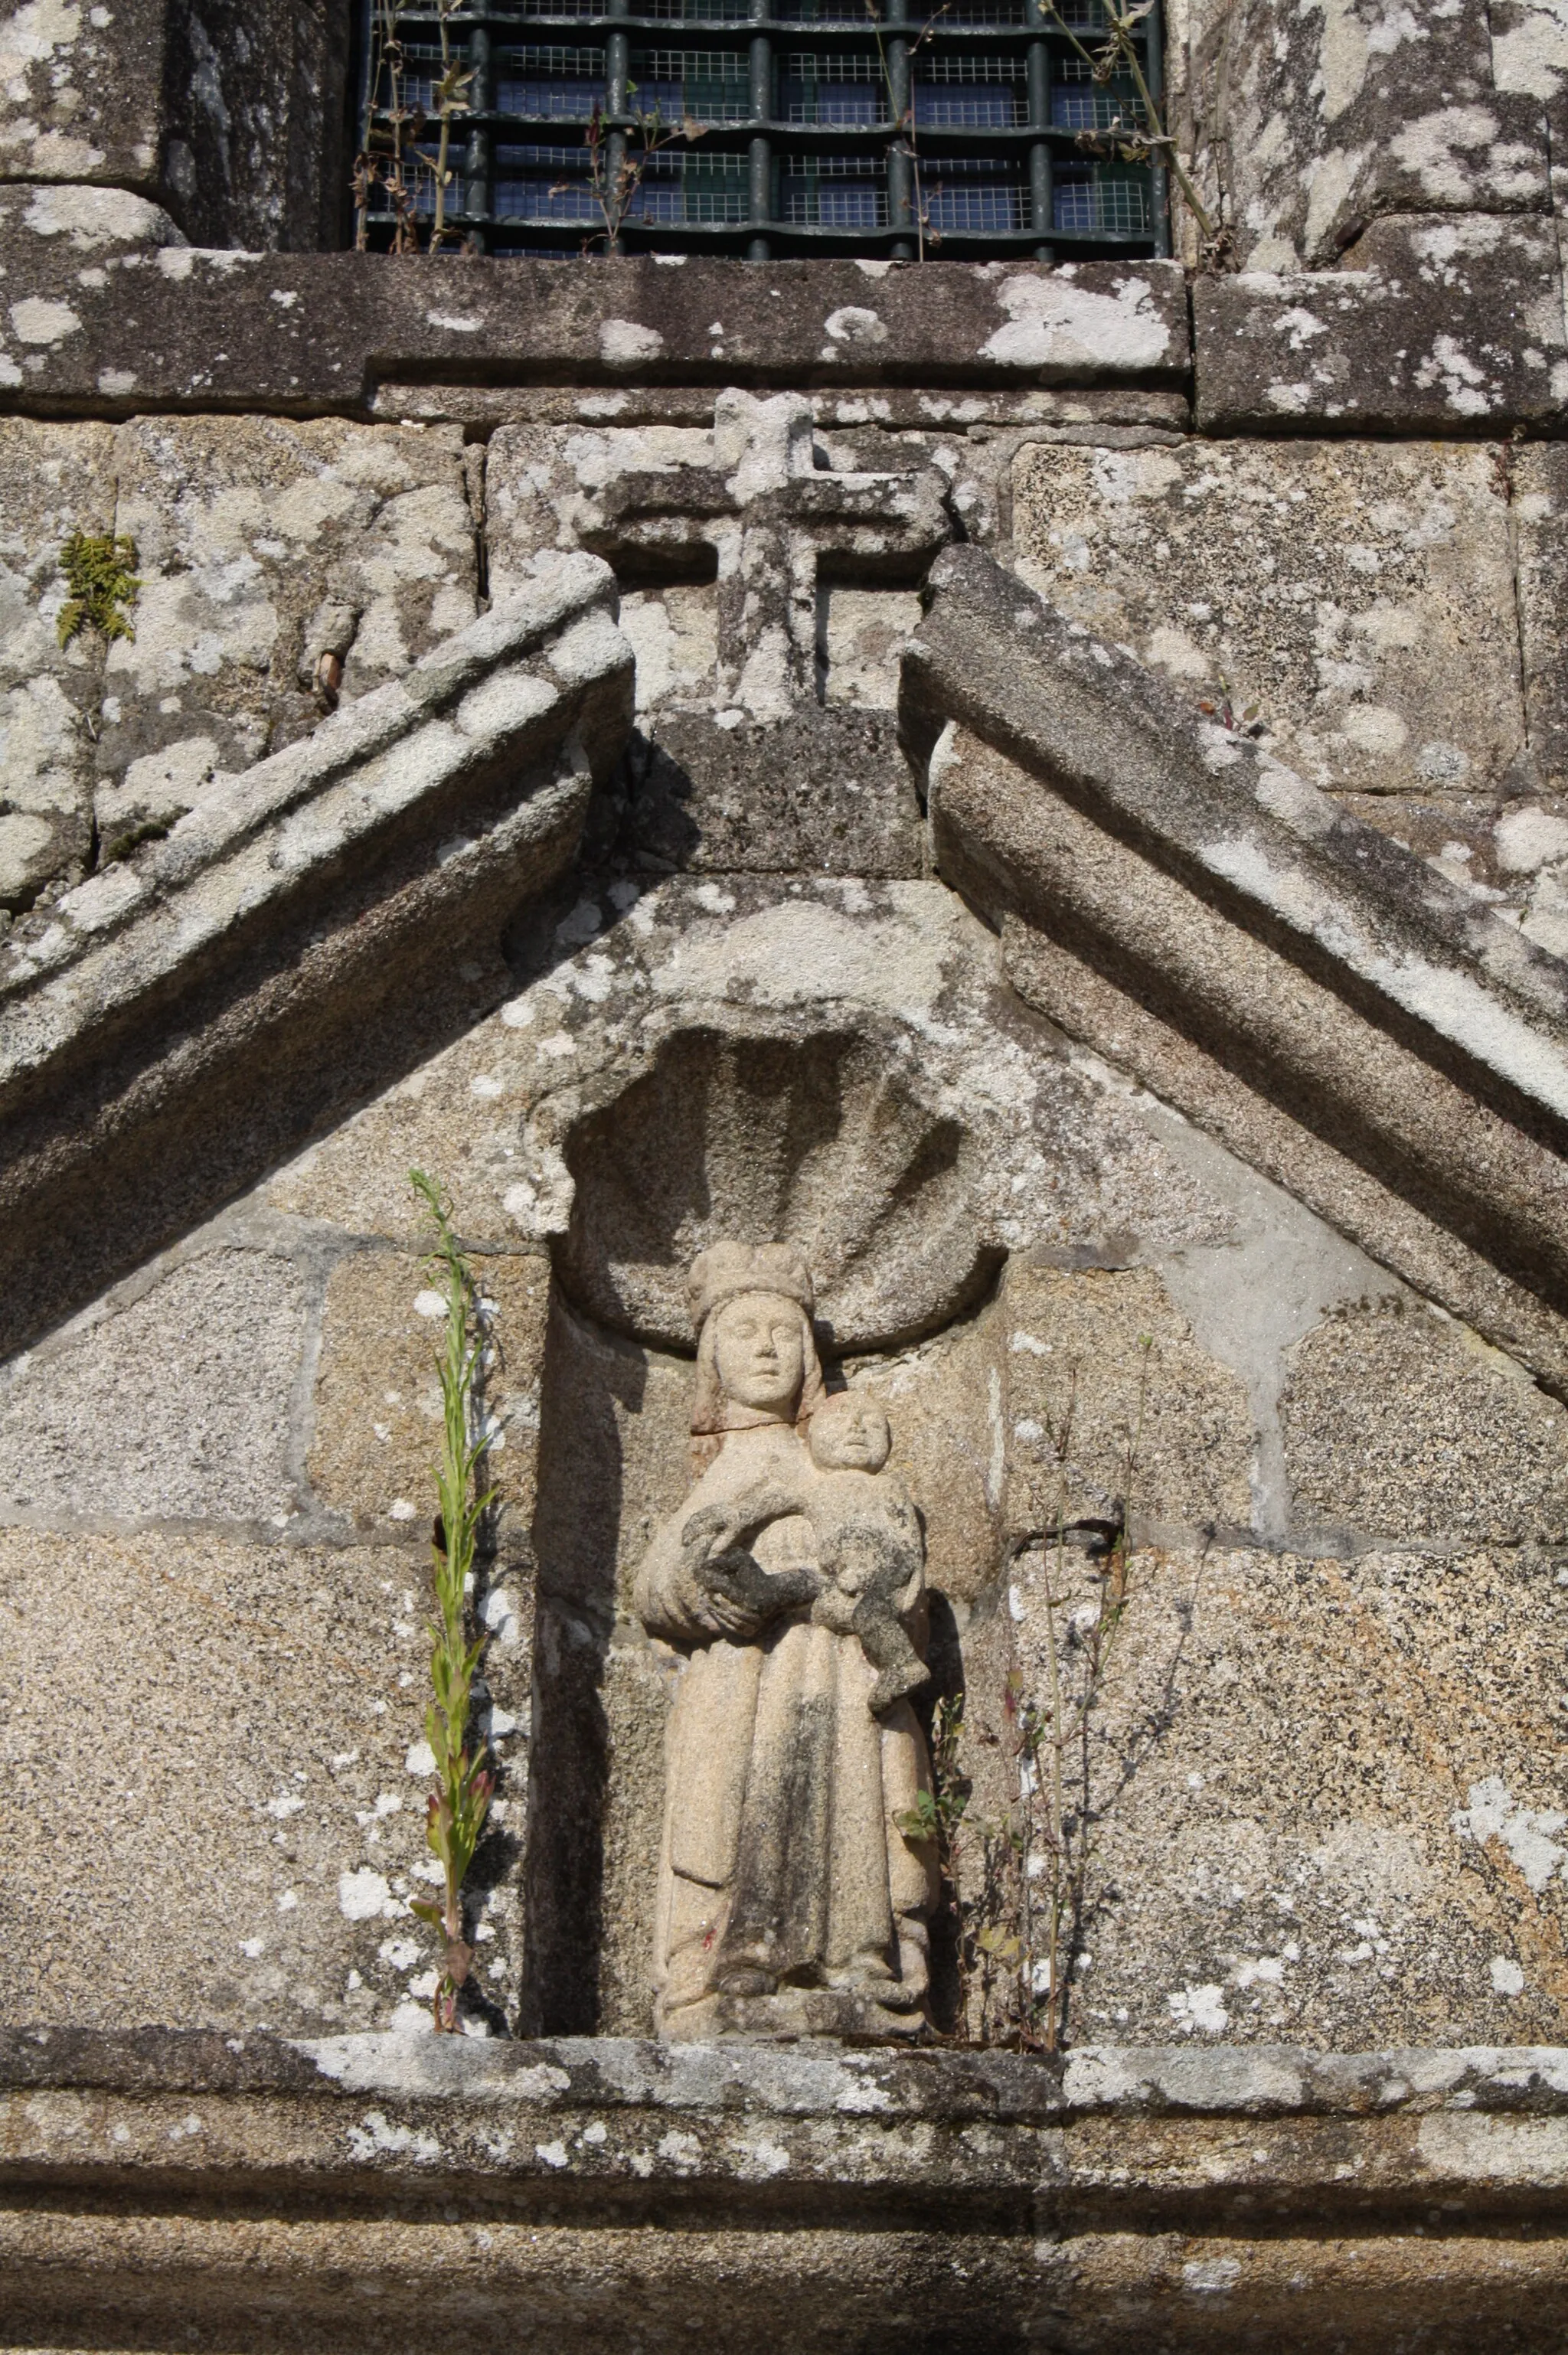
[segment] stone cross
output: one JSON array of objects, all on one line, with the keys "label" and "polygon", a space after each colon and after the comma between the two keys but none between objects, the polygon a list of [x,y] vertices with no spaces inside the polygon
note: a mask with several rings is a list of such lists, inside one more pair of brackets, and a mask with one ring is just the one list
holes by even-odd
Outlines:
[{"label": "stone cross", "polygon": [[718,710],[757,721],[778,721],[815,698],[819,576],[911,584],[951,534],[944,475],[929,464],[909,472],[837,473],[816,466],[811,405],[797,393],[762,398],[728,389],[716,402],[712,465],[625,471],[611,477],[596,502],[599,518],[581,531],[581,544],[614,561],[693,559],[710,549],[718,560]]}]

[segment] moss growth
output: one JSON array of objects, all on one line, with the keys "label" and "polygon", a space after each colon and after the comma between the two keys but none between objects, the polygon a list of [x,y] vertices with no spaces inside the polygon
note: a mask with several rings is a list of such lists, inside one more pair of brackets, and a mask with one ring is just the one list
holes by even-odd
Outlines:
[{"label": "moss growth", "polygon": [[132,538],[109,534],[93,535],[77,532],[64,542],[59,559],[70,593],[58,618],[60,646],[68,646],[83,627],[94,627],[106,641],[134,638],[134,629],[126,609],[133,603],[142,583],[132,569],[136,561],[136,549]]}]

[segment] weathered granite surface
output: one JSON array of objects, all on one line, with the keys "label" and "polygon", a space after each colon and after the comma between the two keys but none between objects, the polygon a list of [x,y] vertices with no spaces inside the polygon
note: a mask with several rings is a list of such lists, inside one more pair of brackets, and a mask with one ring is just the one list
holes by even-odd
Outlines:
[{"label": "weathered granite surface", "polygon": [[[95,815],[102,857],[146,826],[166,826],[198,801],[217,775],[239,773],[315,727],[339,695],[351,699],[400,676],[432,646],[477,617],[478,550],[458,433],[272,419],[142,420],[117,430],[109,461],[117,528],[133,538],[142,586],[133,612],[134,637],[112,644],[102,667]],[[324,659],[334,663],[330,694],[320,684]]]},{"label": "weathered granite surface", "polygon": [[114,0],[112,6],[86,6],[74,0],[22,0],[0,29],[0,166],[5,179],[137,192],[170,207],[194,238],[216,246],[309,248],[338,242],[345,208],[342,111],[347,59],[336,21],[318,0],[272,0],[237,11],[216,0]]},{"label": "weathered granite surface", "polygon": [[[934,602],[904,663],[907,727],[929,746],[944,719],[962,720],[1004,756],[1027,760],[1040,782],[1029,791],[1006,788],[998,765],[966,777],[961,752],[938,752],[934,811],[937,853],[997,911],[1027,902],[1037,921],[1048,908],[1040,885],[1022,882],[1029,862],[1079,900],[1078,915],[1119,934],[1116,956],[1147,959],[1146,985],[1168,1007],[1180,968],[1219,959],[1192,999],[1192,1015],[1240,985],[1241,964],[1221,982],[1226,961],[1282,954],[1300,975],[1275,1001],[1278,1020],[1297,988],[1316,989],[1338,967],[1339,1038],[1360,1024],[1358,1055],[1379,1057],[1378,1118],[1403,1124],[1398,1097],[1433,1146],[1465,1124],[1468,1143],[1454,1162],[1499,1184],[1514,1156],[1520,1191],[1508,1211],[1509,1252],[1520,1270],[1526,1222],[1557,1191],[1559,1165],[1530,1141],[1553,1124],[1565,977],[1561,967],[1388,838],[1361,826],[1236,730],[1201,722],[1131,660],[1054,613],[977,551],[948,551],[933,569]],[[1152,954],[1156,904],[1170,893],[1186,907],[1184,949],[1162,922],[1163,953]],[[1200,949],[1193,884],[1236,945]],[[1441,1073],[1463,1069],[1470,1110],[1435,1114]],[[1421,1069],[1395,1081],[1396,1060],[1424,1031]],[[1353,1135],[1350,1094],[1333,1088],[1334,1123]],[[1477,985],[1491,992],[1499,1027],[1479,1020]],[[1480,1137],[1493,1103],[1510,1125]],[[1414,1125],[1397,1155],[1408,1177]],[[1321,1065],[1308,1086],[1315,1095],[1330,1084]],[[1463,1221],[1478,1239],[1478,1198]],[[1551,1291],[1542,1257],[1531,1279]]]},{"label": "weathered granite surface", "polygon": [[81,880],[91,861],[92,847],[92,748],[88,725],[96,703],[102,649],[94,634],[80,634],[62,649],[58,621],[68,592],[59,564],[61,548],[73,532],[102,533],[113,518],[110,429],[91,424],[59,427],[0,420],[0,496],[5,505],[0,534],[0,591],[5,604],[0,629],[0,692],[4,697],[4,783],[0,789],[0,905],[11,911],[29,904],[42,886],[64,879]]},{"label": "weathered granite surface", "polygon": [[1200,46],[1196,121],[1211,185],[1223,189],[1241,267],[1253,271],[1329,266],[1374,217],[1394,211],[1515,215],[1548,209],[1548,145],[1541,74],[1562,37],[1547,9],[1517,8],[1503,29],[1482,0],[1459,0],[1438,10],[1389,12],[1363,0],[1297,13],[1282,11],[1269,0],[1246,0],[1220,13],[1208,44]]},{"label": "weathered granite surface", "polygon": [[[1129,645],[1187,695],[1263,731],[1270,751],[1328,792],[1485,795],[1513,783],[1525,762],[1526,713],[1520,688],[1509,482],[1493,448],[1456,443],[1229,440],[1124,452],[1030,446],[1014,462],[1012,536],[1016,570],[1060,609],[1112,644]],[[1533,602],[1543,637],[1560,622],[1556,578],[1540,582]],[[1554,562],[1557,543],[1543,517],[1535,527],[1542,563]]]},{"label": "weathered granite surface", "polygon": [[[1138,1550],[1130,1564],[1127,1610],[1072,1787],[1094,1809],[1095,1848],[1073,1964],[1076,2033],[1094,2037],[1296,2038],[1330,2051],[1407,2033],[1443,2043],[1549,2031],[1566,1992],[1558,1795],[1563,1738],[1552,1664],[1568,1607],[1555,1577],[1563,1534],[1561,1478],[1555,1504],[1480,1496],[1460,1512],[1440,1493],[1445,1470],[1499,1465],[1496,1421],[1511,1408],[1500,1372],[1483,1420],[1459,1425],[1457,1386],[1444,1394],[1442,1362],[1422,1364],[1402,1431],[1373,1430],[1358,1510],[1398,1525],[1395,1542],[1335,1557],[1226,1547]],[[1048,1592],[1069,1691],[1083,1673],[1069,1630],[1099,1591],[1083,1559],[1038,1538],[1012,1564],[1005,1653],[1027,1693],[1049,1689]],[[1323,1503],[1322,1465],[1364,1421],[1352,1378],[1328,1401],[1311,1384],[1337,1337],[1332,1316],[1296,1345],[1284,1412],[1289,1468],[1304,1518]],[[965,1720],[985,1812],[1011,1794],[998,1652],[968,1630]],[[1423,1553],[1436,1519],[1454,1531],[1468,1518],[1541,1533],[1526,1546]],[[1537,1438],[1556,1471],[1562,1462],[1561,1410],[1536,1399]],[[1331,1508],[1352,1503],[1349,1483],[1332,1482]],[[1297,1415],[1314,1418],[1311,1444],[1301,1445]]]},{"label": "weathered granite surface", "polygon": [[[1523,679],[1532,761],[1540,784],[1554,795],[1568,787],[1568,722],[1560,655],[1564,602],[1568,596],[1568,474],[1562,444],[1545,442],[1520,448],[1513,460],[1513,500],[1519,551],[1519,597]],[[1504,855],[1527,873],[1555,866],[1558,854],[1538,826],[1536,841],[1520,840],[1515,853]],[[1563,938],[1556,936],[1546,943],[1561,951]]]},{"label": "weathered granite surface", "polygon": [[[464,451],[456,429],[367,428],[333,421],[204,418],[59,426],[16,419],[0,421],[11,620],[5,654],[9,683],[0,858],[0,900],[17,912],[164,832],[215,784],[311,730],[336,704],[390,680],[478,612],[479,547]],[[68,591],[61,555],[72,533],[111,530],[133,542],[137,589],[122,616],[132,634],[108,641],[88,622],[62,650],[57,626]]]},{"label": "weathered granite surface", "polygon": [[[859,389],[817,384],[806,392],[818,422],[824,425],[952,430],[994,425],[1056,428],[1073,437],[1116,439],[1123,431],[1150,428],[1180,431],[1190,420],[1185,389],[1163,389],[1115,381],[1080,385],[949,386],[933,374],[927,382]],[[578,424],[596,432],[607,424],[708,427],[714,409],[712,387],[671,382],[633,383],[609,392],[592,385],[423,382],[388,378],[378,384],[370,407],[377,419],[460,422],[488,432],[502,425]]]},{"label": "weathered granite surface", "polygon": [[1447,879],[1557,954],[1566,944],[1559,650],[1565,624],[1564,509],[1556,445],[1228,438],[1092,449],[1031,441],[1012,459],[1010,541],[1015,569],[1100,636],[1133,647],[1200,711],[1207,706],[1435,867]]},{"label": "weathered granite surface", "polygon": [[[1552,7],[1194,11],[1205,182],[1229,189],[1242,273],[1184,285],[1177,268],[463,264],[245,251],[335,241],[331,28],[315,7],[27,6],[5,27],[0,402],[6,568],[5,900],[54,1041],[109,1077],[37,1109],[31,1259],[35,1327],[101,1293],[0,1377],[3,2016],[45,2025],[1,2055],[8,2328],[36,2347],[406,2348],[441,2327],[575,2345],[1066,2348],[1566,2344],[1560,2052],[1567,1984],[1560,1653],[1568,1538],[1561,950],[1568,943],[1557,442],[1568,385],[1558,240],[1568,50]],[[680,1264],[736,1222],[821,1247],[829,1354],[891,1416],[898,1469],[926,1514],[934,1662],[967,1701],[972,1926],[986,1914],[983,1825],[1027,1801],[1012,1706],[1083,1675],[1115,1529],[1130,1524],[1128,1609],[1084,1750],[1096,1838],[1072,1938],[1066,2063],[976,2051],[665,2053],[634,2043],[506,2043],[528,2025],[646,2030],[662,1736],[680,1660],[631,1622],[635,1562],[686,1489]],[[479,2038],[355,2037],[421,2021],[432,1955],[415,1923],[433,1331],[408,1167],[447,1181],[502,1338],[485,1401],[501,1508],[475,1598],[499,1805],[475,1886]],[[444,651],[480,696],[549,667],[495,637],[539,549],[588,546],[613,565],[624,633],[538,714],[494,711],[472,742],[416,701]],[[60,544],[76,525],[134,531],[145,581],[134,645],[57,647]],[[895,685],[925,565],[945,533],[1022,563],[1094,647],[976,561],[944,558],[895,733]],[[724,387],[791,394],[776,481],[720,453]],[[167,1021],[149,987],[69,994],[195,911]],[[939,2017],[995,2026],[994,1988],[956,1987],[949,1922]],[[261,760],[292,805],[261,810],[219,780]],[[401,813],[348,806],[410,750]],[[198,2041],[82,2033],[173,2018],[209,2027]],[[259,1191],[203,1229],[197,1215],[286,1155]],[[272,966],[218,919],[237,903],[272,943]],[[401,747],[365,744],[392,696]]]},{"label": "weathered granite surface", "polygon": [[[83,1292],[200,1208],[297,1137],[354,1083],[333,1038],[364,1048],[382,1024],[386,1052],[404,1025],[440,1022],[443,993],[504,986],[498,939],[523,901],[558,876],[575,852],[592,789],[615,764],[631,716],[632,652],[613,625],[613,580],[597,559],[566,557],[429,655],[407,675],[346,705],[303,741],[208,789],[171,831],[14,929],[4,946],[4,1092],[7,1106],[7,1252],[12,1335],[59,1308],[64,1262],[80,1260]],[[104,1229],[106,1188],[133,1187],[144,1206]],[[180,1171],[149,1190],[145,1172],[161,1156]]]},{"label": "weathered granite surface", "polygon": [[[1556,2242],[1542,2234],[1562,2172],[1563,2054],[1554,2049],[1398,2050],[1334,2059],[1280,2045],[1246,2055],[1105,2045],[1059,2065],[1006,2055],[667,2050],[612,2040],[497,2047],[360,2037],[295,2046],[261,2037],[96,2037],[54,2033],[7,2039],[5,2236],[12,2319],[37,2344],[176,2343],[204,2347],[402,2347],[432,2296],[471,2327],[528,2331],[568,2350],[603,2345],[633,2310],[640,2346],[783,2344],[848,2350],[882,2343],[891,2313],[961,2350],[1040,2342],[1110,2353],[1133,2328],[1170,2348],[1249,2346],[1264,2329],[1307,2349],[1372,2350],[1408,2331],[1441,2355],[1478,2342],[1551,2345],[1565,2295]],[[231,2204],[217,2214],[205,2192],[219,2169]]]},{"label": "weathered granite surface", "polygon": [[121,186],[150,191],[156,186],[162,128],[166,10],[137,0],[98,14],[60,0],[29,0],[10,13],[0,38],[0,78],[5,93],[0,119],[0,149],[8,178]]},{"label": "weathered granite surface", "polygon": [[30,192],[5,192],[0,247],[6,272],[7,317],[0,339],[0,381],[19,406],[70,400],[125,412],[151,403],[184,408],[243,407],[287,412],[362,410],[380,378],[440,373],[469,383],[517,377],[599,382],[733,383],[757,375],[777,383],[920,383],[1180,386],[1189,364],[1186,289],[1176,263],[1089,263],[1053,272],[1026,264],[900,266],[850,261],[755,265],[710,259],[670,269],[651,259],[578,261],[398,260],[349,252],[277,254],[142,247],[107,252],[84,284],[78,258],[29,226]]},{"label": "weathered granite surface", "polygon": [[1533,216],[1388,216],[1374,222],[1345,259],[1353,266],[1307,272],[1252,271],[1196,280],[1193,290],[1197,415],[1202,430],[1219,432],[1379,430],[1444,434],[1551,422],[1560,416],[1568,388],[1558,246],[1552,223]]},{"label": "weathered granite surface", "polygon": [[485,501],[490,581],[498,589],[540,548],[591,548],[633,586],[624,622],[637,649],[639,728],[622,776],[621,827],[639,858],[655,868],[828,872],[914,878],[923,871],[918,805],[892,722],[899,646],[919,614],[912,584],[960,523],[948,465],[935,464],[923,438],[872,431],[859,448],[825,448],[804,395],[763,399],[726,389],[713,404],[711,427],[501,427],[485,452]]},{"label": "weathered granite surface", "polygon": [[[352,63],[340,16],[322,0],[164,0],[165,52],[160,193],[195,244],[257,250],[327,250],[347,240],[351,139],[344,105]],[[115,0],[122,12],[149,15],[158,0]]]},{"label": "weathered granite surface", "polygon": [[[220,1220],[13,1366],[1,1414],[10,1789],[44,1790],[62,1694],[91,1747],[73,1771],[92,1795],[66,1827],[24,1805],[7,1829],[20,1933],[6,1941],[0,1998],[12,2019],[187,2020],[313,2033],[418,2016],[429,1946],[400,1909],[419,1860],[421,1629],[435,1331],[408,1168],[441,1173],[500,1319],[501,1366],[485,1398],[506,1512],[478,1602],[503,1806],[480,1879],[481,1988],[505,2019],[645,2031],[664,1725],[676,1664],[630,1624],[631,1581],[651,1528],[684,1494],[690,1380],[678,1280],[686,1252],[724,1229],[811,1225],[824,1268],[823,1318],[854,1385],[888,1407],[898,1469],[923,1507],[947,1661],[963,1663],[980,1762],[1013,1665],[1038,1680],[1042,1532],[1061,1511],[1064,1423],[1068,1516],[1102,1530],[1129,1508],[1140,1540],[1125,1644],[1104,1701],[1104,1826],[1075,2035],[1460,2041],[1551,2032],[1561,1994],[1552,1668],[1563,1608],[1564,1415],[1521,1370],[1405,1292],[1371,1221],[1375,1260],[1022,1007],[1039,967],[993,942],[940,884],[736,877],[601,887],[564,907],[533,979]],[[187,1804],[179,1731],[233,1794],[208,1870],[195,1870],[212,1820]],[[1363,1919],[1392,1946],[1365,1957]],[[1319,1733],[1287,1740],[1279,1710]]]}]

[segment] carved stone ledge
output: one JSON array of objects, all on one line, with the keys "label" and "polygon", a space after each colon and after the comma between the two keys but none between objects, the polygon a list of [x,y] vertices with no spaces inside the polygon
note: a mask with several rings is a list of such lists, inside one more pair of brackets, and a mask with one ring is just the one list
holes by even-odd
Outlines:
[{"label": "carved stone ledge", "polygon": [[383,1060],[398,1070],[454,1019],[469,1019],[507,986],[498,943],[507,920],[575,857],[591,790],[618,759],[632,717],[633,650],[615,626],[613,576],[597,559],[553,559],[534,582],[444,643],[404,677],[344,706],[302,741],[212,788],[162,841],[104,870],[14,932],[0,953],[0,1204],[5,1205],[7,1338],[62,1306],[58,1271],[70,1260],[78,1298],[372,1084]]},{"label": "carved stone ledge", "polygon": [[1184,274],[1175,262],[1085,263],[1070,273],[1019,264],[897,266],[841,261],[760,264],[701,258],[672,267],[650,258],[581,261],[399,259],[351,252],[258,252],[169,245],[124,199],[124,228],[92,220],[101,280],[83,285],[80,250],[37,224],[60,218],[63,192],[0,188],[0,247],[8,299],[0,325],[0,404],[11,409],[122,415],[155,408],[368,414],[380,381],[625,385],[676,384],[1073,386],[1185,389],[1190,352]]},{"label": "carved stone ledge", "polygon": [[1294,2347],[1372,2350],[1413,2328],[1439,2355],[1522,2329],[1534,2345],[1568,2315],[1568,2264],[1556,2220],[1568,2144],[1568,2053],[1557,2049],[1426,2050],[1350,2055],[1275,2047],[1083,2048],[1058,2061],[961,2050],[921,2053],[783,2043],[668,2047],[608,2039],[525,2044],[372,2035],[305,2043],[151,2030],[119,2036],[48,2029],[0,2039],[1,2227],[10,2327],[37,2347],[405,2348],[430,2308],[571,2354],[608,2346],[747,2348],[865,2349],[907,2312],[951,2350],[1056,2344],[1109,2354],[1152,2329],[1168,2347],[1252,2345],[1271,2326]]}]

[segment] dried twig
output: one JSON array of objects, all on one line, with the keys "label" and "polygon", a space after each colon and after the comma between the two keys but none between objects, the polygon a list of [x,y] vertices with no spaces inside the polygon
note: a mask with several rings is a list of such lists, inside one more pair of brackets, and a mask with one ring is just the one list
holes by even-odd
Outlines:
[{"label": "dried twig", "polygon": [[[452,43],[452,26],[460,0],[436,0],[442,69],[431,90],[432,107],[408,99],[409,60],[397,31],[397,0],[376,0],[372,31],[372,68],[360,148],[352,173],[357,250],[368,249],[370,207],[375,189],[383,190],[392,217],[391,252],[402,255],[420,251],[421,179],[427,175],[432,185],[428,206],[432,218],[426,247],[432,254],[459,233],[446,224],[447,192],[455,177],[450,157],[453,120],[468,111],[468,92],[474,78]],[[437,151],[432,164],[417,144],[427,131],[432,113],[437,125]]]},{"label": "dried twig", "polygon": [[1090,69],[1094,84],[1105,88],[1122,72],[1133,82],[1136,105],[1135,118],[1124,123],[1118,116],[1109,123],[1080,134],[1080,144],[1103,153],[1107,144],[1125,163],[1157,163],[1170,170],[1199,228],[1204,247],[1212,252],[1220,244],[1220,229],[1200,198],[1173,135],[1166,130],[1158,106],[1151,93],[1138,50],[1137,27],[1150,16],[1154,0],[1101,0],[1108,36],[1099,51],[1092,51],[1068,24],[1055,0],[1041,0],[1041,16],[1052,21]]}]

